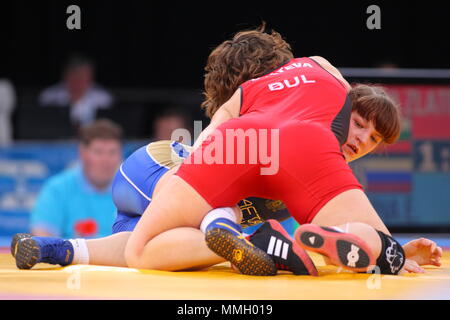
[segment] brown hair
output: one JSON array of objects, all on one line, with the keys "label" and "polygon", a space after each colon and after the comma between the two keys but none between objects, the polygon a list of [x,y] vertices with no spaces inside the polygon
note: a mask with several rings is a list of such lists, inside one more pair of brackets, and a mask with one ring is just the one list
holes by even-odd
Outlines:
[{"label": "brown hair", "polygon": [[117,124],[110,120],[106,119],[99,119],[92,123],[79,129],[79,137],[80,143],[87,146],[94,140],[97,139],[112,140],[116,140],[121,141],[122,139],[123,131],[121,127]]},{"label": "brown hair", "polygon": [[400,129],[401,117],[399,107],[381,86],[362,84],[358,84],[353,87],[349,93],[350,98],[352,102],[352,111],[357,111],[359,115],[368,121],[372,121],[376,130],[383,136],[383,142],[386,144],[394,144],[400,135]]},{"label": "brown hair", "polygon": [[231,40],[225,41],[215,48],[208,57],[204,82],[205,91],[203,92],[205,99],[201,105],[208,117],[212,117],[219,107],[228,100],[242,83],[251,79],[259,77],[274,70],[289,61],[293,56],[290,45],[284,41],[280,34],[272,30],[270,34],[265,32],[265,22],[258,29],[238,32]]}]

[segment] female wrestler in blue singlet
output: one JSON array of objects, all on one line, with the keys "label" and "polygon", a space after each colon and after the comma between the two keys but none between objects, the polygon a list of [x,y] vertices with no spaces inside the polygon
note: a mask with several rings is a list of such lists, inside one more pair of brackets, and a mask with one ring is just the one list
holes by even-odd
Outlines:
[{"label": "female wrestler in blue singlet", "polygon": [[[181,164],[184,159],[190,154],[192,147],[175,141],[164,140],[151,143],[135,151],[121,166],[113,181],[112,192],[113,200],[117,208],[117,218],[113,226],[113,233],[128,231],[132,231],[152,199],[158,181],[163,177],[165,173]],[[256,198],[248,198],[239,203],[243,217],[241,225],[246,226],[250,226],[255,225],[269,218],[282,221],[290,217],[286,208],[280,201]]]},{"label": "female wrestler in blue singlet", "polygon": [[[122,254],[116,253],[123,249],[123,245],[129,235],[133,230],[154,196],[159,182],[173,174],[186,157],[190,154],[192,147],[175,141],[163,140],[154,142],[140,148],[133,153],[122,163],[112,183],[112,197],[117,209],[117,217],[112,229],[113,236],[97,239],[85,240],[81,239],[65,240],[56,238],[38,237],[32,237],[41,241],[50,243],[59,242],[59,250],[48,251],[35,256],[41,256],[40,260],[21,259],[24,253],[23,247],[16,256],[15,251],[18,241],[31,237],[26,234],[18,234],[14,239],[11,247],[19,268],[27,269],[40,262],[65,265],[73,263],[80,264],[96,264],[126,267]],[[289,213],[281,201],[257,198],[248,198],[239,203],[242,215],[241,226],[246,227],[256,225],[269,218],[281,221],[290,217]],[[291,271],[297,274],[318,274],[307,254],[300,258],[291,250],[292,254],[289,260],[280,265],[280,269]],[[274,230],[266,230],[277,233],[279,238],[288,237],[285,232],[280,233]],[[74,254],[68,260],[65,254],[68,250]],[[273,222],[263,229],[272,229]],[[55,249],[54,245],[49,247]],[[167,174],[171,169],[172,173]]]}]

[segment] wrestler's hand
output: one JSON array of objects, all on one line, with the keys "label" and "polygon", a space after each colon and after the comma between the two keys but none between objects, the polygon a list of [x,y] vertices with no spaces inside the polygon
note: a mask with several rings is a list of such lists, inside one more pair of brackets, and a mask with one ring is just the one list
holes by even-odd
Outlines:
[{"label": "wrestler's hand", "polygon": [[438,246],[434,241],[424,238],[419,238],[406,243],[403,247],[407,259],[415,261],[419,265],[428,265],[441,266],[440,260],[442,256],[442,248]]},{"label": "wrestler's hand", "polygon": [[425,270],[419,266],[419,265],[416,261],[408,259],[407,258],[403,267],[399,273],[399,275],[402,275],[406,273],[425,273]]}]

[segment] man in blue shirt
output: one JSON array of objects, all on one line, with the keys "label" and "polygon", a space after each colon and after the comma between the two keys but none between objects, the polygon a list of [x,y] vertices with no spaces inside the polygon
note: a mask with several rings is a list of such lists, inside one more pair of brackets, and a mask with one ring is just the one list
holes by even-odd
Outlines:
[{"label": "man in blue shirt", "polygon": [[80,129],[79,164],[49,179],[44,186],[31,213],[30,227],[32,235],[41,236],[54,236],[66,238],[83,237],[81,238],[102,237],[111,234],[112,226],[116,216],[116,209],[111,196],[111,182],[122,160],[122,151],[121,147],[122,131],[120,127],[108,120],[100,120]]}]

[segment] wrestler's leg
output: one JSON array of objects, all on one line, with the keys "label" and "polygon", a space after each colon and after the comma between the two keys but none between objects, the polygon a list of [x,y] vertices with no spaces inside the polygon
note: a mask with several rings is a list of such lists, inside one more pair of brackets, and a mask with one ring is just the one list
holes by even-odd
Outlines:
[{"label": "wrestler's leg", "polygon": [[[353,234],[357,236],[362,240],[366,242],[374,256],[377,257],[380,255],[381,247],[381,241],[379,236],[375,229],[367,224],[355,222],[350,222],[352,223],[347,223],[342,225],[334,226],[340,231]],[[330,259],[324,256],[325,263],[329,265],[333,265]]]},{"label": "wrestler's leg", "polygon": [[350,222],[359,222],[364,223],[386,234],[390,234],[387,228],[371,204],[364,192],[358,189],[353,189],[341,193],[332,199],[326,204],[320,210],[313,219],[311,223],[323,226],[335,226],[344,225]]},{"label": "wrestler's leg", "polygon": [[[175,230],[156,239],[156,237],[170,230],[180,228],[190,228],[199,229],[201,223],[207,213],[213,208],[187,181],[197,185],[198,189],[212,197],[219,197],[222,191],[213,189],[218,187],[230,189],[228,202],[223,199],[223,206],[235,205],[241,198],[245,198],[245,192],[250,192],[245,186],[250,185],[259,175],[259,165],[251,164],[239,166],[231,166],[227,164],[211,164],[203,163],[199,165],[191,163],[192,167],[181,168],[182,173],[178,172],[184,179],[177,175],[171,176],[152,200],[133,232],[126,246],[125,255],[129,267],[143,268],[168,267],[176,258],[186,268],[205,265],[205,257],[217,258],[215,254],[205,246],[194,243],[185,233]],[[221,228],[212,228],[206,236],[209,247],[219,243],[225,243],[227,249],[225,253],[213,246],[213,250],[238,266],[238,264],[250,272],[247,268],[250,264],[254,264],[265,272],[264,263],[269,271],[275,268],[273,261],[261,250],[255,247],[251,243],[229,231],[215,230]],[[240,123],[239,118],[229,121],[221,127],[221,133],[228,128],[246,128],[251,124],[245,123]],[[175,243],[174,250],[167,250],[168,246],[160,245],[158,241],[169,243]],[[190,155],[190,159],[197,160],[196,155],[203,156],[202,150],[198,149],[198,153]],[[234,261],[230,256],[231,251],[236,253]],[[194,180],[202,179],[199,186]],[[206,241],[203,237],[198,237],[198,241]],[[198,250],[202,250],[202,254],[198,255]],[[185,242],[182,237],[188,238]],[[255,273],[259,272],[259,268]]]},{"label": "wrestler's leg", "polygon": [[166,271],[188,270],[205,268],[225,261],[226,260],[212,252],[207,246],[205,240],[205,234],[197,228],[181,227],[166,231],[156,236],[150,241],[146,245],[145,251],[147,255],[153,255],[160,258],[155,259],[151,259],[151,264],[146,265],[141,267]]},{"label": "wrestler's leg", "polygon": [[[197,247],[193,247],[192,251],[195,256],[193,259],[204,262],[203,264],[195,266],[195,269],[201,268],[205,268],[218,263],[224,262],[225,260],[211,252],[206,246],[204,239],[205,235],[200,230],[191,228],[178,228],[162,233],[153,239],[152,243],[153,249],[163,252],[174,259],[170,259],[165,260],[160,264],[156,261],[155,269],[168,271],[177,270],[194,269],[192,265],[186,264],[179,259],[179,251],[186,241]],[[90,239],[86,241],[89,253],[89,264],[96,265],[123,267],[128,267],[124,255],[126,244],[132,232],[121,232],[107,237],[96,239]]]},{"label": "wrestler's leg", "polygon": [[311,223],[322,226],[337,227],[343,231],[358,236],[370,249],[374,258],[376,259],[376,265],[380,267],[382,273],[386,273],[397,274],[404,264],[405,260],[405,254],[401,246],[396,240],[391,237],[389,232],[370,203],[365,194],[360,190],[355,189],[344,192],[331,200],[322,208]]},{"label": "wrestler's leg", "polygon": [[[205,235],[198,229],[203,218],[212,208],[191,186],[178,176],[173,176],[161,190],[158,196],[152,201],[134,230],[126,246],[125,255],[129,267],[168,270],[182,270],[196,268],[225,261],[209,249],[205,242]],[[262,251],[246,241],[228,232],[230,237],[225,236],[216,241],[223,240],[226,245],[226,251],[217,254],[224,254],[244,274],[268,275],[276,271],[273,261]],[[223,234],[212,228],[212,237]],[[230,252],[234,253],[235,249],[240,252],[239,256],[230,256]]]},{"label": "wrestler's leg", "polygon": [[[316,214],[311,223],[321,226],[328,227],[332,227],[336,226],[345,231],[346,227],[350,231],[350,223],[355,222],[363,222],[370,226],[379,228],[385,232],[389,232],[373,208],[366,196],[361,190],[353,189],[340,194],[331,200]],[[380,244],[378,240],[375,236],[375,230],[368,233],[367,239],[369,244],[374,247],[374,251],[379,251]],[[366,235],[358,231],[367,231],[366,228],[357,228],[356,226],[351,228],[352,232],[354,230],[356,235],[361,234],[364,238]],[[326,257],[324,257],[325,263],[331,265],[331,261]],[[365,209],[361,211],[361,205]]]},{"label": "wrestler's leg", "polygon": [[90,239],[85,242],[87,246],[89,255],[89,264],[94,265],[114,266],[121,267],[127,267],[127,266],[124,254],[126,244],[131,234],[131,230],[127,232],[120,232],[106,237],[95,239]]},{"label": "wrestler's leg", "polygon": [[[132,232],[130,231],[116,233],[110,236],[96,239],[90,239],[86,241],[89,254],[89,264],[96,265],[123,267],[128,267],[125,258],[125,250],[126,244]],[[158,182],[153,195],[155,195],[167,180],[167,178],[173,174],[177,170],[170,170],[164,174]]]},{"label": "wrestler's leg", "polygon": [[[225,259],[215,254],[205,245],[205,233],[195,228],[177,228],[162,233],[156,236],[151,243],[152,250],[160,252],[165,255],[165,259],[155,261],[155,262],[151,267],[155,269],[168,271],[181,270],[191,270],[202,269],[225,261]],[[189,260],[180,259],[180,248],[184,247],[187,242],[192,246],[189,253]],[[239,222],[242,218],[242,214],[238,206],[232,208],[236,216],[234,219]],[[193,265],[190,260],[197,261],[201,261],[200,265],[196,263]],[[211,210],[207,216],[216,211],[217,210]],[[102,251],[102,247],[100,246],[98,251]]]},{"label": "wrestler's leg", "polygon": [[[359,232],[361,228],[352,228],[355,232],[367,238],[368,244],[372,246],[375,251],[379,253],[380,243],[379,238],[376,234],[374,228],[379,228],[379,230],[389,234],[389,232],[370,203],[366,196],[361,190],[353,189],[340,194],[328,202],[317,214],[312,221],[312,223],[322,226],[337,226],[342,229],[349,228],[349,223],[356,222],[362,222],[373,227],[368,233],[367,236],[363,232]],[[326,258],[324,259],[327,264],[331,264],[330,260]],[[362,231],[367,231],[366,228],[362,228]]]},{"label": "wrestler's leg", "polygon": [[368,224],[364,223],[354,222],[350,222],[352,223],[347,223],[342,225],[336,226],[339,230],[348,233],[354,234],[367,243],[372,253],[375,257],[379,256],[381,249],[381,241],[379,236],[376,230]]},{"label": "wrestler's leg", "polygon": [[[186,268],[195,267],[205,264],[205,257],[213,259],[217,256],[205,246],[196,242],[204,242],[204,234],[185,232],[185,229],[171,230],[184,227],[198,229],[203,218],[212,208],[191,186],[178,176],[172,176],[161,188],[157,197],[155,197],[145,211],[128,241],[125,251],[126,260],[129,267],[146,268],[166,267],[176,259]],[[164,242],[175,244],[173,250],[160,244]],[[188,242],[183,241],[183,237],[186,237]],[[162,233],[172,230],[169,234]],[[201,255],[197,250],[203,250]]]},{"label": "wrestler's leg", "polygon": [[[126,244],[131,233],[140,217],[139,213],[143,212],[148,204],[148,200],[143,198],[131,185],[124,177],[122,173],[118,172],[114,178],[113,187],[113,198],[116,205],[119,208],[116,221],[113,227],[113,235],[106,237],[95,239],[72,239],[68,240],[60,238],[48,237],[42,238],[47,245],[51,241],[53,250],[46,250],[44,259],[39,260],[35,259],[29,253],[28,247],[34,247],[32,246],[23,245],[23,250],[19,250],[19,257],[15,260],[20,260],[18,265],[29,268],[35,264],[41,262],[56,264],[67,265],[67,261],[66,253],[68,249],[71,253],[69,261],[73,264],[87,264],[126,267],[127,266],[124,253]],[[19,248],[18,241],[23,238],[31,239],[31,235],[25,234],[18,234],[13,239],[11,248],[14,258],[16,252]],[[176,167],[162,175],[155,188],[153,195],[155,195],[159,189],[176,170]],[[130,157],[127,161],[133,161],[140,151],[137,151],[134,157]],[[135,214],[129,214],[124,212],[135,212]]]},{"label": "wrestler's leg", "polygon": [[[197,248],[193,248],[195,257],[195,259],[206,262],[200,267],[203,268],[225,261],[224,259],[214,254],[210,255],[211,251],[206,246],[204,240],[205,234],[198,229],[188,228],[179,228],[164,233],[156,237],[152,243],[155,250],[160,250],[168,255],[168,259],[163,261],[165,264],[158,265],[154,268],[161,270],[181,270],[191,268],[191,265],[185,265],[180,261],[178,252],[183,244],[178,240],[188,241],[198,246]],[[96,265],[127,267],[124,253],[127,242],[131,234],[131,231],[119,232],[107,237],[86,240],[86,244],[88,249],[89,259],[89,264]],[[239,222],[241,218],[241,212],[235,206],[234,211]],[[158,246],[163,246],[165,248],[157,249]],[[173,250],[173,254],[169,253]],[[175,234],[178,236],[171,236]],[[169,259],[173,257],[176,259]]]},{"label": "wrestler's leg", "polygon": [[18,234],[13,238],[11,246],[12,250],[12,254],[16,260],[16,263],[19,269],[27,269],[31,268],[38,263],[59,264],[63,266],[70,264],[83,264],[127,267],[124,255],[125,245],[132,232],[120,232],[107,237],[86,240],[81,238],[73,239],[67,239],[52,237],[35,237],[28,234]]},{"label": "wrestler's leg", "polygon": [[[161,257],[166,259],[154,259],[155,265],[150,265],[149,267],[162,270],[178,270],[196,267],[204,267],[225,261],[208,249],[204,240],[205,235],[200,230],[191,228],[178,228],[180,229],[171,230],[157,236],[151,244],[149,250],[159,252]],[[115,234],[102,238],[85,240],[81,239],[75,239],[76,242],[73,247],[74,254],[84,256],[81,263],[85,264],[111,266],[123,267],[127,267],[125,256],[125,248],[135,224],[139,217],[131,218],[119,212],[118,218],[113,228]],[[199,264],[185,263],[183,256],[184,251],[179,249],[184,247],[186,243],[189,243],[188,261],[193,260],[202,262]],[[80,263],[75,259],[74,264]],[[61,238],[61,242],[65,241]]]},{"label": "wrestler's leg", "polygon": [[[323,227],[312,224],[304,224],[297,229],[295,235],[297,242],[305,249],[317,252],[328,258],[330,263],[357,272],[364,272],[373,271],[385,274],[397,274],[401,272],[406,262],[406,258],[405,251],[399,242],[390,236],[366,224],[353,222],[337,227]],[[410,265],[408,270],[416,272],[421,270]]]}]

